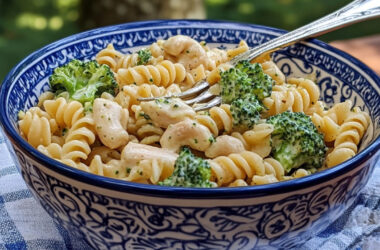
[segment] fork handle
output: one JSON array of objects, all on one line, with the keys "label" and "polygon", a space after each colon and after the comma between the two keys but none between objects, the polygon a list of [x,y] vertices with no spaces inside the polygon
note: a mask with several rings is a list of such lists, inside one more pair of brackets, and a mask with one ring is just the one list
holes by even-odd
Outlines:
[{"label": "fork handle", "polygon": [[380,0],[356,0],[328,15],[283,35],[273,39],[249,50],[231,60],[232,64],[234,64],[241,60],[246,59],[250,60],[264,53],[271,52],[278,50],[310,37],[315,37],[352,24],[380,16]]}]

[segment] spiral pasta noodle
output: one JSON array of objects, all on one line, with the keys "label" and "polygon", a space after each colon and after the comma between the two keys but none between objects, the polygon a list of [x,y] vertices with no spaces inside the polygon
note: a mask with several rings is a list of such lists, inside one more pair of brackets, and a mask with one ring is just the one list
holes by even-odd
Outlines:
[{"label": "spiral pasta noodle", "polygon": [[94,155],[93,159],[91,160],[90,164],[87,169],[87,171],[98,175],[114,178],[123,178],[127,176],[127,172],[123,164],[120,160],[112,160],[106,163],[103,162],[101,156],[99,155]]},{"label": "spiral pasta noodle", "polygon": [[116,78],[120,86],[135,84],[140,85],[145,83],[157,85],[166,87],[174,83],[181,83],[185,80],[186,76],[186,71],[183,65],[178,63],[173,63],[167,60],[165,60],[155,65],[141,65],[129,68],[126,69],[122,68],[117,71]]},{"label": "spiral pasta noodle", "polygon": [[158,184],[159,181],[162,181],[170,176],[173,172],[174,168],[174,164],[170,161],[166,161],[163,159],[147,159],[139,162],[137,166],[134,166],[130,168],[128,176],[123,180],[145,183],[154,184]]},{"label": "spiral pasta noodle", "polygon": [[141,85],[128,85],[124,86],[114,99],[118,104],[124,108],[129,110],[131,113],[131,106],[139,104],[138,98],[156,97],[165,96],[176,94],[180,93],[181,91],[180,87],[176,84],[171,84],[168,88],[160,87],[155,85],[147,84],[143,84]]},{"label": "spiral pasta noodle", "polygon": [[109,66],[114,72],[116,72],[118,68],[117,69],[117,64],[119,60],[123,57],[123,54],[122,53],[115,50],[113,44],[109,44],[108,46],[97,53],[95,60],[100,64],[105,64]]},{"label": "spiral pasta noodle", "polygon": [[128,130],[129,133],[136,135],[139,140],[141,144],[151,145],[154,144],[159,143],[159,142],[164,131],[162,128],[155,126],[152,122],[149,117],[146,117],[146,116],[139,105],[134,105],[133,104],[132,109],[135,115],[134,119],[130,119]]},{"label": "spiral pasta noodle", "polygon": [[120,152],[115,149],[111,149],[105,146],[96,146],[98,147],[93,147],[90,154],[89,154],[87,159],[85,163],[90,164],[96,155],[100,156],[101,160],[106,163],[112,160],[120,160],[121,154],[120,156]]},{"label": "spiral pasta noodle", "polygon": [[319,132],[320,132],[324,135],[324,139],[326,142],[330,142],[334,141],[337,137],[339,133],[339,130],[340,126],[330,117],[326,115],[322,116],[316,113],[314,113],[311,117],[311,119],[314,124],[317,128]]},{"label": "spiral pasta noodle", "polygon": [[88,116],[83,117],[75,122],[70,129],[65,139],[65,143],[62,147],[62,159],[69,159],[75,161],[81,160],[86,160],[91,151],[90,145],[94,143],[96,137],[94,131],[94,120],[90,115],[86,115]]},{"label": "spiral pasta noodle", "polygon": [[[120,68],[124,68],[125,69],[131,67],[137,66],[139,62],[139,57],[137,53],[128,54],[124,54],[120,52],[115,50],[113,44],[109,44],[106,48],[100,51],[96,56],[96,61],[100,64],[104,64],[108,65],[111,69],[112,71],[117,72]],[[160,56],[155,57],[153,56],[148,62],[148,64],[156,64],[161,61],[163,60],[163,56],[158,55]],[[155,55],[157,54],[156,52]]]},{"label": "spiral pasta noodle", "polygon": [[163,50],[162,46],[164,42],[164,40],[158,40],[157,42],[153,43],[149,46],[149,50],[151,51],[152,56],[156,58],[163,57],[164,55],[164,48]]},{"label": "spiral pasta noodle", "polygon": [[[261,182],[263,178],[268,175],[266,178],[269,184],[276,178],[276,181],[281,180],[284,174],[284,171],[280,163],[275,160],[270,158],[265,160],[257,154],[253,152],[247,151],[243,151],[245,152],[231,154],[228,156],[220,156],[216,158],[209,161],[211,167],[212,175],[212,180],[215,180],[219,186],[223,186],[228,185],[235,181],[240,179],[248,181],[252,184],[256,184],[256,182]],[[254,178],[259,175],[261,177]]]},{"label": "spiral pasta noodle", "polygon": [[274,80],[276,84],[281,85],[285,83],[285,76],[274,62],[269,60],[262,63],[261,65],[264,73],[268,75]]},{"label": "spiral pasta noodle", "polygon": [[214,107],[209,110],[209,115],[203,114],[198,114],[195,118],[197,122],[207,127],[214,136],[218,136],[223,130],[226,133],[231,133],[232,131],[232,117],[230,109],[230,106],[227,104],[223,104],[218,107]]},{"label": "spiral pasta noodle", "polygon": [[44,101],[43,105],[46,111],[51,117],[55,119],[60,129],[68,127],[69,128],[77,121],[84,116],[84,109],[81,103],[77,101],[71,101],[67,102],[65,98],[61,97],[54,100],[48,100]]},{"label": "spiral pasta noodle", "polygon": [[[247,51],[248,51],[249,48],[247,44],[244,40],[241,40],[236,48],[228,49],[226,52],[228,59],[230,60],[238,55]],[[224,63],[226,61],[224,61],[220,63]]]},{"label": "spiral pasta noodle", "polygon": [[54,128],[55,120],[50,119],[48,114],[37,107],[33,107],[24,114],[22,116],[19,122],[18,122],[21,134],[33,147],[37,147],[38,145],[42,145],[46,146],[50,144],[52,139],[52,128],[51,123]]},{"label": "spiral pasta noodle", "polygon": [[182,89],[186,90],[187,89],[192,87],[197,83],[202,80],[206,78],[207,74],[207,73],[203,65],[201,64],[196,68],[186,73],[186,77],[183,84],[181,84]]},{"label": "spiral pasta noodle", "polygon": [[55,143],[52,143],[46,146],[44,145],[39,145],[37,148],[37,150],[50,157],[56,159],[61,159],[62,157],[62,148],[59,144]]},{"label": "spiral pasta noodle", "polygon": [[315,105],[319,105],[318,101],[320,94],[319,88],[315,83],[310,80],[302,78],[292,78],[287,81],[292,85],[275,85],[272,92],[271,97],[265,98],[263,102],[266,107],[268,108],[267,115],[272,116],[289,110],[293,112],[303,112],[307,114],[311,114],[311,110]]},{"label": "spiral pasta noodle", "polygon": [[233,132],[231,135],[236,138],[240,140],[243,144],[246,150],[254,152],[258,154],[262,157],[264,157],[268,156],[271,151],[271,147],[270,143],[271,139],[271,134],[273,131],[273,125],[264,123],[262,123],[254,126],[254,128],[243,133],[242,134],[238,132]]},{"label": "spiral pasta noodle", "polygon": [[326,161],[327,167],[331,167],[341,163],[351,158],[356,154],[358,150],[357,146],[364,134],[369,124],[370,120],[369,115],[365,112],[361,111],[360,108],[354,108],[354,110],[350,113],[346,119],[340,127],[339,131],[334,143],[334,148],[332,152],[327,155]]}]

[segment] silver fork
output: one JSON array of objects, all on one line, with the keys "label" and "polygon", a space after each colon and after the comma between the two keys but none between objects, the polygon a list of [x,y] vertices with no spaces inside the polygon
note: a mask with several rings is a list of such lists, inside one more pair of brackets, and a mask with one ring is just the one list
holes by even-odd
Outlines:
[{"label": "silver fork", "polygon": [[[356,0],[338,10],[319,19],[290,32],[275,38],[256,47],[252,48],[245,52],[233,58],[230,62],[233,66],[238,62],[242,60],[251,60],[265,53],[270,53],[286,47],[305,39],[318,36],[343,27],[362,21],[380,16],[380,0]],[[184,102],[189,105],[204,103],[203,105],[194,107],[195,111],[200,111],[209,109],[214,106],[221,104],[221,96],[216,96],[209,90],[210,84],[205,81],[201,81],[192,88],[186,91],[176,95],[161,97],[138,98],[139,101],[149,101],[161,98],[179,98],[184,99]]]}]

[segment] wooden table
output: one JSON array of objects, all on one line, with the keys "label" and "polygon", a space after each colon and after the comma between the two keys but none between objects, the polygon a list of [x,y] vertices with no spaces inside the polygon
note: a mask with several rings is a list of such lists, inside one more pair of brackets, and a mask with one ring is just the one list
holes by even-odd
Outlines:
[{"label": "wooden table", "polygon": [[350,54],[357,58],[366,64],[371,68],[380,76],[380,35],[373,36],[355,39],[342,41],[335,41],[330,44]]}]

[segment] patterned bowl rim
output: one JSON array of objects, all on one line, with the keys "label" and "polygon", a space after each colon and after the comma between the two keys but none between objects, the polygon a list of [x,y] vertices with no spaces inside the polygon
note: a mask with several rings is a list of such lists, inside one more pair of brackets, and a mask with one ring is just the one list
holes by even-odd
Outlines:
[{"label": "patterned bowl rim", "polygon": [[[158,20],[137,22],[108,26],[95,29],[72,35],[52,43],[32,53],[15,66],[7,75],[2,84],[0,94],[0,121],[3,126],[4,130],[13,143],[18,145],[25,153],[43,165],[67,177],[92,185],[108,189],[124,192],[158,197],[194,199],[194,198],[207,199],[227,198],[232,199],[238,199],[248,197],[259,197],[290,192],[305,188],[314,186],[321,183],[326,182],[347,172],[366,162],[370,158],[376,155],[380,148],[380,137],[376,138],[371,144],[355,156],[347,161],[332,168],[301,178],[287,181],[264,185],[228,188],[195,188],[169,187],[136,183],[124,181],[96,175],[75,169],[52,159],[46,156],[35,149],[23,139],[13,127],[9,119],[7,109],[7,91],[12,83],[12,78],[18,74],[24,67],[45,53],[45,52],[60,46],[96,35],[109,33],[113,31],[126,31],[133,28],[144,28],[164,26],[181,26],[181,29],[188,27],[190,28],[199,25],[212,27],[212,25],[225,28],[237,29],[252,28],[261,30],[265,33],[267,31],[280,34],[286,33],[286,31],[280,29],[258,25],[216,20]],[[352,56],[321,41],[314,39],[310,39],[302,44],[314,44],[344,58],[354,64],[372,78],[380,88],[380,78],[370,68],[360,61]]]}]

